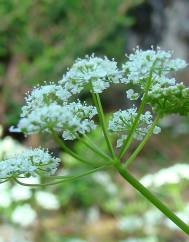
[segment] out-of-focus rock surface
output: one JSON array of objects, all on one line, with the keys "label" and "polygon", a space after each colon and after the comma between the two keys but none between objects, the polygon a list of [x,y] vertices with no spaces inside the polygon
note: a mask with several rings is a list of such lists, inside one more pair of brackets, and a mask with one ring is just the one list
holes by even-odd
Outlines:
[{"label": "out-of-focus rock surface", "polygon": [[134,26],[129,31],[128,39],[128,43],[126,48],[129,52],[137,45],[138,45],[144,48],[149,48],[149,46],[154,45],[154,46],[158,45],[166,49],[170,49],[174,50],[176,55],[180,57],[185,59],[189,59],[189,0],[148,0],[143,4],[132,10],[131,14],[136,17]]}]

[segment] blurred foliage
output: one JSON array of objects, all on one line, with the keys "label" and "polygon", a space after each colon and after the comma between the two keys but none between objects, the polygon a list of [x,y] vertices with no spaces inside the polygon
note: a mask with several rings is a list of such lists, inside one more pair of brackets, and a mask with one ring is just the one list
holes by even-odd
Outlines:
[{"label": "blurred foliage", "polygon": [[[7,112],[5,122],[12,123],[15,121],[15,116],[18,117],[16,103],[20,103],[22,99],[17,96],[22,96],[28,85],[36,85],[43,81],[57,80],[61,77],[64,71],[73,61],[76,58],[92,52],[105,55],[119,59],[123,57],[124,48],[126,40],[125,29],[133,23],[133,18],[127,15],[127,10],[142,2],[142,0],[115,0],[96,0],[92,1],[88,0],[82,0],[78,1],[72,0],[44,0],[40,1],[36,0],[26,0],[21,2],[18,0],[0,0],[0,14],[1,18],[0,25],[0,83],[3,87],[3,93],[5,101],[4,105]],[[9,100],[11,94],[13,99]],[[19,89],[22,83],[22,90]]]}]

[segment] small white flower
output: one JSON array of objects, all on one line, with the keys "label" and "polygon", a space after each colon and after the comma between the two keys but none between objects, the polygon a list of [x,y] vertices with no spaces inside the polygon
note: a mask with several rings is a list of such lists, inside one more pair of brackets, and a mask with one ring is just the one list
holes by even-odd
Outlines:
[{"label": "small white flower", "polygon": [[21,177],[25,177],[36,176],[38,172],[42,171],[49,175],[53,174],[56,170],[59,163],[60,163],[60,159],[56,158],[55,158],[46,150],[45,150],[37,148],[35,149],[31,149],[27,150],[20,154],[17,154],[5,160],[1,161],[0,162],[0,179],[2,179],[11,178],[12,176]]},{"label": "small white flower", "polygon": [[[121,134],[120,138],[117,141],[117,147],[121,147],[122,146],[124,141],[127,137],[132,128],[133,125],[137,116],[137,109],[134,107],[129,109],[121,111],[121,110],[114,113],[113,116],[112,120],[109,121],[109,128],[112,132],[116,132]],[[134,133],[134,138],[138,140],[142,140],[144,136],[145,136],[152,124],[152,114],[148,111],[145,112],[145,113],[140,116],[139,124]],[[155,134],[159,133],[161,129],[160,128],[156,126],[154,130]]]},{"label": "small white flower", "polygon": [[20,225],[21,226],[26,227],[30,226],[35,222],[37,215],[36,213],[29,204],[23,204],[25,205],[17,206],[13,212],[11,217],[12,221],[13,222]]},{"label": "small white flower", "polygon": [[161,128],[157,126],[156,126],[153,131],[153,134],[159,134],[161,132]]},{"label": "small white flower", "polygon": [[139,96],[139,93],[135,93],[133,89],[130,89],[126,91],[127,97],[129,100],[137,100]]},{"label": "small white flower", "polygon": [[43,208],[49,210],[54,210],[59,209],[60,205],[60,204],[56,196],[53,194],[49,192],[41,191],[37,191],[35,194],[35,198],[38,204]]},{"label": "small white flower", "polygon": [[[59,84],[64,86],[67,90],[74,94],[79,93],[85,88],[96,93],[101,93],[101,92],[109,87],[111,83],[119,83],[121,77],[120,72],[117,67],[117,63],[113,60],[110,60],[106,57],[102,58],[93,56],[87,56],[83,59],[77,59],[73,65],[67,72],[63,77],[61,81],[59,81]],[[91,87],[92,84],[92,89]]]},{"label": "small white flower", "polygon": [[173,59],[173,53],[174,52],[161,50],[159,47],[156,50],[152,48],[151,50],[147,50],[143,51],[137,47],[134,51],[134,53],[133,53],[128,56],[128,60],[126,62],[122,67],[123,71],[126,75],[126,82],[129,83],[138,84],[142,87],[140,88],[145,88],[145,85],[147,80],[152,73],[152,86],[157,84],[161,86],[167,84],[172,84],[176,81],[173,78],[169,79],[166,75],[173,71],[177,71],[178,70],[186,67],[187,65],[185,61],[180,59]]}]

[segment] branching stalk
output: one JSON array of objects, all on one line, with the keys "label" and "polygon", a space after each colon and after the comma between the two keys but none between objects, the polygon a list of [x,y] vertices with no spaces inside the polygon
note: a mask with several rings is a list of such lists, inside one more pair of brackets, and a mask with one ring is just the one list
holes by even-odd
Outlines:
[{"label": "branching stalk", "polygon": [[84,134],[84,138],[82,138],[79,140],[91,150],[95,153],[99,155],[100,156],[105,159],[112,160],[111,157],[110,157],[98,147],[85,135]]},{"label": "branching stalk", "polygon": [[143,140],[138,146],[128,159],[124,162],[126,167],[134,160],[143,148],[144,146],[151,136],[155,127],[157,124],[160,118],[160,115],[157,115],[152,124],[152,125],[145,136]]},{"label": "branching stalk", "polygon": [[128,135],[127,139],[126,139],[122,148],[120,151],[119,158],[122,158],[127,150],[130,146],[132,142],[134,133],[139,123],[141,115],[142,115],[145,106],[148,93],[149,90],[152,83],[152,79],[153,67],[155,65],[156,61],[154,61],[154,63],[152,67],[148,78],[147,81],[143,98],[142,97],[142,101],[139,107],[138,113],[136,117],[130,132]]},{"label": "branching stalk", "polygon": [[[84,173],[74,176],[64,178],[63,176],[61,177],[62,176],[55,177],[57,176],[52,176],[53,178],[60,179],[59,181],[51,182],[52,183],[36,184],[28,184],[21,181],[16,178],[13,178],[13,180],[17,182],[19,184],[25,186],[37,186],[35,187],[39,186],[37,187],[44,186],[55,185],[60,184],[66,182],[74,181],[78,179],[88,175],[105,168],[111,165],[104,165],[99,167],[98,167],[94,169],[88,171]],[[49,178],[51,178],[50,176]]]},{"label": "branching stalk", "polygon": [[94,166],[92,163],[86,160],[81,157],[76,153],[74,152],[66,146],[62,140],[57,134],[54,130],[51,130],[51,132],[52,136],[57,144],[64,150],[73,157],[79,161],[85,164],[89,165]]},{"label": "branching stalk", "polygon": [[116,156],[112,145],[108,134],[107,126],[105,120],[105,118],[101,102],[99,95],[100,94],[92,93],[93,100],[98,112],[99,119],[101,124],[104,136],[109,150],[112,156],[112,158],[116,158]]}]

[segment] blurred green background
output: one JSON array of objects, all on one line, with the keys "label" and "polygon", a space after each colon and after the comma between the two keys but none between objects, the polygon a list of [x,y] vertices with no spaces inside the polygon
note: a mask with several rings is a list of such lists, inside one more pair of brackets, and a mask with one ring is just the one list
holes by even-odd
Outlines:
[{"label": "blurred green background", "polygon": [[[26,138],[21,135],[10,134],[8,130],[10,126],[17,123],[21,107],[24,101],[25,92],[29,90],[34,86],[45,81],[56,81],[60,79],[65,71],[73,62],[75,58],[94,53],[100,56],[106,55],[110,58],[115,58],[120,65],[125,58],[125,53],[130,53],[136,45],[146,49],[152,45],[174,50],[176,56],[189,60],[189,4],[188,0],[147,0],[40,0],[0,0],[0,158],[15,151],[22,151],[27,146],[36,146],[41,143],[62,157],[65,165],[65,174],[81,168],[74,159],[59,150],[52,141],[36,135]],[[41,190],[37,189],[27,189],[17,185],[8,184],[0,185],[0,242],[166,242],[189,242],[188,238],[172,224],[157,210],[138,194],[117,175],[110,170],[97,173],[74,182]],[[189,153],[189,125],[187,117],[183,119],[171,116],[164,119],[161,123],[163,133],[157,137],[153,137],[131,168],[132,172],[147,186],[185,220],[189,224],[189,165],[188,161]],[[116,109],[127,107],[125,92],[122,87],[107,90],[103,98],[103,103],[107,113]],[[98,157],[84,148],[80,142],[71,143],[75,150],[95,161]],[[97,130],[90,135],[95,142],[106,149],[101,136],[101,131]],[[189,84],[189,68],[176,75],[182,81]]]}]

